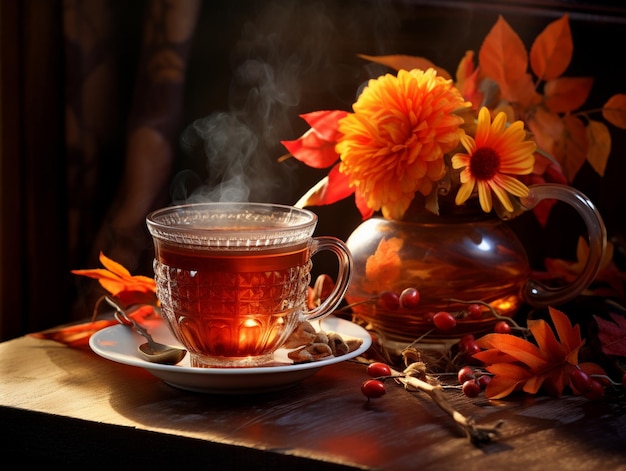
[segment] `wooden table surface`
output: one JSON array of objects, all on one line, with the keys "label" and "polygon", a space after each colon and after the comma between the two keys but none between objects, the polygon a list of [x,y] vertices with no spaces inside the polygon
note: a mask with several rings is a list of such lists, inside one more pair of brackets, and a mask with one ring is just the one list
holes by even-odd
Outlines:
[{"label": "wooden table surface", "polygon": [[520,397],[495,403],[482,398],[470,399],[453,390],[448,393],[459,411],[475,418],[480,424],[489,425],[504,419],[500,437],[482,449],[474,446],[424,393],[408,393],[400,385],[388,384],[385,397],[367,402],[359,388],[366,376],[364,366],[350,361],[329,366],[289,390],[254,396],[220,396],[187,392],[173,388],[142,369],[111,362],[87,350],[72,349],[51,341],[22,337],[0,344],[0,435],[3,460],[17,459],[25,464],[85,466],[94,469],[127,468],[152,465],[161,470],[166,464],[195,464],[202,469],[301,470],[379,469],[384,470],[430,470],[453,469],[490,471],[503,470],[626,470],[626,401],[623,395],[595,403],[579,397]]}]

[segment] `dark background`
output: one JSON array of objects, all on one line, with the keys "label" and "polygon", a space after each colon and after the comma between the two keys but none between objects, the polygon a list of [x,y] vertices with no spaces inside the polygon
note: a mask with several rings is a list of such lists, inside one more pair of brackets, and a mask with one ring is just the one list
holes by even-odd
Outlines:
[{"label": "dark background", "polygon": [[[292,160],[280,164],[275,160],[286,151],[278,141],[297,138],[307,127],[297,115],[320,109],[349,109],[362,82],[387,70],[360,60],[356,54],[405,54],[423,56],[452,72],[467,49],[478,51],[482,40],[501,13],[527,45],[550,22],[568,12],[574,40],[574,59],[566,75],[595,77],[592,93],[585,110],[601,106],[613,93],[626,93],[626,66],[622,46],[626,31],[626,10],[620,2],[526,1],[399,1],[347,0],[291,1],[213,0],[203,2],[190,61],[175,169],[169,190],[172,202],[187,197],[217,173],[207,170],[205,143],[193,129],[215,126],[214,135],[224,136],[224,147],[217,152],[235,160],[241,142],[226,123],[243,122],[257,137],[254,164],[243,165],[251,200],[292,204],[326,172],[309,169]],[[103,218],[114,194],[124,162],[124,121],[133,92],[136,46],[145,2],[107,2],[119,10],[119,39],[120,83],[125,84],[111,100],[120,100],[119,134],[112,136],[92,201],[77,203],[67,191],[67,158],[64,134],[64,96],[68,91],[64,69],[64,49],[61,37],[64,3],[56,0],[4,0],[0,7],[2,87],[2,125],[1,206],[0,339],[7,339],[90,315],[73,308],[82,288],[70,269],[99,267],[91,249],[69,257],[73,228],[68,227],[68,209],[79,207],[96,220]],[[623,207],[626,135],[612,126],[613,151],[603,180],[586,165],[573,185],[589,196],[600,209],[611,237],[621,241],[626,232]],[[559,206],[545,229],[538,226],[530,214],[519,218],[512,223],[526,244],[533,265],[539,266],[544,257],[572,258],[581,224],[574,215]],[[361,219],[350,200],[330,207],[313,208],[320,217],[317,233],[346,239]],[[143,261],[133,272],[150,274],[151,246],[145,245]],[[93,227],[79,228],[81,239],[93,240]]]}]

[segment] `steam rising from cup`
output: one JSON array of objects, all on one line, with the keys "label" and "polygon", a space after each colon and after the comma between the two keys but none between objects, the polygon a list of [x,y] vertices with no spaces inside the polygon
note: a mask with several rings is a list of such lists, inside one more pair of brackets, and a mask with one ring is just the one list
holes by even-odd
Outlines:
[{"label": "steam rising from cup", "polygon": [[[292,129],[303,124],[297,114],[315,109],[296,110],[300,102],[303,86],[314,87],[313,94],[322,92],[335,98],[340,96],[335,90],[339,82],[349,81],[353,91],[355,70],[335,61],[345,59],[340,46],[348,34],[357,45],[372,40],[372,31],[378,36],[389,37],[383,30],[396,26],[389,9],[375,6],[322,2],[276,1],[262,5],[261,10],[244,26],[241,36],[232,51],[235,68],[229,94],[229,110],[215,112],[192,123],[183,133],[182,144],[185,150],[202,149],[206,173],[188,169],[175,176],[171,191],[172,203],[235,201],[270,201],[291,204],[297,200],[304,190],[299,186],[296,160],[277,162],[278,157],[286,152],[279,141],[301,134],[302,129]],[[349,107],[353,98],[351,94],[341,106]],[[353,61],[358,51],[351,51]],[[359,65],[358,70],[362,73],[364,65]],[[308,96],[312,91],[307,89],[304,93]]]}]

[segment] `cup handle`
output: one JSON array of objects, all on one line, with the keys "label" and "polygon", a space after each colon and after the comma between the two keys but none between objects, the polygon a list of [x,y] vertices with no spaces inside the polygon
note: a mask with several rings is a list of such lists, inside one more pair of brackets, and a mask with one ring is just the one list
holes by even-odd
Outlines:
[{"label": "cup handle", "polygon": [[589,246],[589,255],[585,267],[576,280],[566,286],[558,288],[548,287],[535,280],[529,280],[523,287],[522,295],[525,301],[535,307],[543,307],[560,305],[574,298],[589,286],[596,276],[600,266],[606,246],[607,240],[606,229],[600,214],[592,202],[581,192],[567,185],[555,184],[538,184],[529,186],[530,193],[527,197],[520,200],[525,210],[533,209],[540,201],[547,199],[555,199],[567,203],[575,209],[584,221],[587,230]]},{"label": "cup handle", "polygon": [[332,292],[320,305],[309,311],[305,312],[305,319],[309,321],[320,319],[328,315],[338,307],[346,292],[352,275],[353,267],[353,261],[352,256],[346,244],[342,241],[336,238],[328,236],[322,236],[313,238],[311,257],[322,250],[330,250],[336,255],[339,261],[339,268],[336,282]]}]

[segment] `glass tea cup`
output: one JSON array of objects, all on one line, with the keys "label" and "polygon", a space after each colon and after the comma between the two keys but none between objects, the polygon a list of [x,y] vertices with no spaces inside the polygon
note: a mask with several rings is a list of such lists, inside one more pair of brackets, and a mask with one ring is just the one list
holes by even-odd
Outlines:
[{"label": "glass tea cup", "polygon": [[[321,319],[331,313],[340,303],[347,289],[352,273],[352,257],[346,245],[335,237],[312,237],[318,217],[310,211],[288,206],[259,203],[197,203],[158,209],[145,218],[155,246],[154,270],[158,297],[161,303],[163,318],[175,336],[189,352],[192,367],[252,367],[270,364],[273,360],[273,353],[283,345],[300,321]],[[336,284],[330,295],[318,306],[311,310],[307,309],[308,288],[311,280],[311,256],[323,250],[329,250],[335,254],[339,262]]]}]

